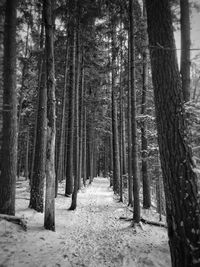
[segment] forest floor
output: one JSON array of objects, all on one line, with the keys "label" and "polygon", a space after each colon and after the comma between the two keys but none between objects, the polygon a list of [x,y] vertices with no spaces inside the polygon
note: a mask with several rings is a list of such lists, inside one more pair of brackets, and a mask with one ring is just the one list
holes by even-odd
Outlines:
[{"label": "forest floor", "polygon": [[[147,225],[140,227],[133,228],[130,221],[120,219],[120,217],[132,217],[131,213],[125,204],[118,202],[116,197],[109,186],[109,181],[105,178],[95,178],[92,184],[80,191],[78,195],[78,206],[76,211],[68,211],[71,201],[71,199],[59,194],[56,200],[56,232],[46,231],[43,226],[44,215],[28,208],[29,200],[29,190],[27,181],[18,182],[17,187],[16,215],[23,216],[27,221],[27,230],[26,232],[19,226],[4,220],[0,220],[0,266],[33,267],[52,267],[56,266],[71,267],[75,266],[96,267],[140,267],[144,266],[167,267],[171,266],[168,244],[167,232],[165,228]],[[143,213],[143,216],[152,217],[153,211]],[[63,184],[60,188],[60,192],[64,192]]]}]

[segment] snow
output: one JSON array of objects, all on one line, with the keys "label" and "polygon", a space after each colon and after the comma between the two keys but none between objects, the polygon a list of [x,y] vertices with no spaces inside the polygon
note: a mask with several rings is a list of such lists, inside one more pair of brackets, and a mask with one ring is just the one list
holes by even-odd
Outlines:
[{"label": "snow", "polygon": [[[26,266],[30,267],[43,266],[58,266],[71,267],[75,266],[96,267],[136,267],[149,266],[162,267],[171,266],[168,243],[167,233],[166,229],[148,225],[137,226],[136,228],[131,227],[131,222],[127,220],[121,220],[120,217],[126,217],[130,218],[132,214],[125,204],[119,202],[109,186],[109,182],[107,178],[95,178],[93,184],[81,190],[78,195],[78,206],[76,211],[68,211],[72,199],[64,197],[64,185],[60,185],[58,198],[56,200],[56,232],[47,231],[43,227],[44,215],[28,208],[29,189],[28,185],[25,181],[18,185],[17,191],[16,208],[16,215],[23,216],[27,219],[28,230],[26,232],[19,226],[3,220],[0,221],[0,266],[17,266],[21,267]],[[146,218],[154,216],[153,211],[147,211],[142,215]]]}]

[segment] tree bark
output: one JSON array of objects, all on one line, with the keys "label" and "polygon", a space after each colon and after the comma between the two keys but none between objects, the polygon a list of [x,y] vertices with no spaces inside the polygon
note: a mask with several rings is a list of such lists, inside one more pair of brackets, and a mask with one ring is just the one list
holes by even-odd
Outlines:
[{"label": "tree bark", "polygon": [[54,31],[53,29],[54,25],[53,14],[53,10],[54,6],[52,0],[43,0],[44,20],[45,21],[46,39],[45,45],[46,51],[46,71],[47,93],[47,136],[46,159],[46,188],[45,209],[44,228],[50,230],[55,231],[55,138],[56,130],[55,125],[56,127],[55,104],[56,100],[55,99],[55,77],[54,54]]},{"label": "tree bark", "polygon": [[146,0],[149,39],[151,50],[151,56],[152,74],[154,89],[156,113],[159,146],[164,183],[164,188],[165,192],[169,242],[173,267],[184,266],[199,266],[200,262],[200,236],[199,232],[200,226],[200,208],[196,174],[194,173],[191,152],[188,143],[185,122],[185,112],[183,106],[183,102],[181,82],[178,66],[173,33],[172,18],[169,1],[163,0]]},{"label": "tree bark", "polygon": [[66,175],[66,179],[65,196],[69,196],[72,194],[73,190],[73,168],[74,148],[74,127],[75,103],[76,77],[75,73],[76,67],[76,34],[74,26],[74,24],[71,30],[70,28],[70,58],[71,64],[70,62],[69,77],[70,81],[69,82],[69,94],[70,102],[69,100],[68,126],[67,153],[67,158]]},{"label": "tree bark", "polygon": [[3,99],[3,139],[1,152],[2,154],[1,165],[0,186],[0,213],[5,214],[11,215],[15,215],[15,187],[17,171],[17,105],[16,82],[16,23],[17,21],[16,16],[17,0],[7,0],[6,3],[5,15],[4,38],[4,71],[3,80],[4,84]]},{"label": "tree bark", "polygon": [[116,82],[117,75],[116,64],[117,57],[116,42],[116,31],[115,18],[112,18],[111,24],[112,30],[112,133],[113,143],[112,141],[113,149],[113,189],[115,193],[119,193],[120,185],[119,186],[120,180],[120,163],[119,144],[118,121],[117,114],[117,94],[116,89],[117,91]]},{"label": "tree bark", "polygon": [[[29,207],[39,212],[43,212],[44,206],[44,181],[45,177],[46,157],[46,138],[47,132],[46,134],[47,120],[46,118],[47,114],[47,99],[46,76],[46,62],[44,53],[40,57],[39,68],[41,72],[39,75],[39,89],[38,102],[37,121],[36,142],[35,147],[35,151],[34,155],[35,157],[34,162],[33,173],[31,181],[31,185],[30,202]],[[43,38],[44,38],[43,26],[42,25],[41,33],[40,48],[44,50],[44,42]]]},{"label": "tree bark", "polygon": [[138,158],[137,137],[137,132],[136,111],[136,98],[135,77],[135,48],[134,27],[134,1],[136,0],[129,0],[129,8],[130,30],[130,71],[131,93],[131,113],[132,127],[131,125],[132,131],[132,165],[133,171],[132,169],[133,179],[133,196],[134,200],[133,211],[134,209],[133,216],[133,220],[135,223],[139,223],[140,219],[140,201],[139,197],[140,181],[138,171]]},{"label": "tree bark", "polygon": [[[148,151],[147,130],[146,121],[144,118],[141,123],[141,140],[142,168],[142,172],[143,192],[143,208],[148,209],[151,207],[151,203],[150,184],[150,180],[148,174],[148,160],[147,153],[148,155],[147,149]],[[143,116],[147,115],[146,114],[147,96],[146,98],[148,87],[148,48],[147,23],[146,18],[146,10],[145,3],[142,4],[144,4],[143,11],[143,18],[145,27],[144,30],[144,41],[143,62],[143,75],[142,79],[143,79],[142,93],[141,114]]]},{"label": "tree bark", "polygon": [[189,1],[187,0],[180,0],[180,14],[181,34],[181,69],[180,71],[182,80],[182,84],[183,98],[185,102],[189,101],[190,99],[190,49],[190,42],[191,44],[190,37],[190,18]]}]

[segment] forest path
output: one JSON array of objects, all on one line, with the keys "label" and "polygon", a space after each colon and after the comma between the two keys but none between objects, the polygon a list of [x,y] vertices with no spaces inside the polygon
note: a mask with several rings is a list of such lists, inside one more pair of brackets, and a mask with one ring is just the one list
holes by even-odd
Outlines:
[{"label": "forest path", "polygon": [[[0,221],[0,266],[29,266],[27,267],[54,266],[72,267],[74,266],[97,267],[138,267],[149,266],[166,267],[170,266],[170,261],[166,230],[161,228],[146,225],[143,230],[138,228],[136,233],[130,225],[130,222],[119,220],[119,216],[126,216],[127,210],[126,206],[122,203],[117,202],[109,185],[108,179],[104,178],[95,178],[92,184],[85,189],[81,190],[78,195],[78,206],[76,211],[67,211],[72,199],[64,197],[60,194],[56,200],[56,232],[47,231],[43,229],[43,215],[27,208],[28,202],[26,199],[28,191],[22,189],[18,190],[17,209],[17,215],[23,215],[28,218],[28,231],[24,233],[19,227],[4,221]],[[63,188],[60,188],[60,192],[63,192]],[[130,212],[127,216],[131,216]]]}]

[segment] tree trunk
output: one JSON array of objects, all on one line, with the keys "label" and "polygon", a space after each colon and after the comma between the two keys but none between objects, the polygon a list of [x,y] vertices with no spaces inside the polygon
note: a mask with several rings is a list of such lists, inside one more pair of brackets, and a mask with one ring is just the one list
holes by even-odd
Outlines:
[{"label": "tree trunk", "polygon": [[45,210],[44,227],[49,230],[55,231],[55,138],[56,130],[55,126],[56,124],[55,117],[56,119],[55,112],[55,77],[54,54],[54,31],[53,29],[54,25],[53,14],[53,10],[54,6],[52,0],[43,0],[44,19],[45,23],[46,37],[46,41],[45,45],[46,51],[46,65],[47,97],[47,136],[46,159],[46,187]]},{"label": "tree trunk", "polygon": [[152,79],[153,78],[158,136],[161,164],[163,174],[166,203],[169,242],[173,267],[200,266],[200,237],[199,233],[200,225],[200,209],[196,175],[193,170],[191,151],[188,145],[185,126],[185,114],[183,106],[183,102],[181,82],[178,66],[173,33],[172,18],[169,1],[163,0],[146,0],[147,15],[148,23],[148,32],[151,51]]},{"label": "tree trunk", "polygon": [[4,39],[4,74],[3,79],[4,83],[3,100],[3,140],[1,153],[2,153],[1,165],[0,186],[0,213],[5,214],[11,215],[15,215],[15,187],[17,171],[17,106],[16,83],[16,14],[17,0],[7,0],[6,3],[5,16]]},{"label": "tree trunk", "polygon": [[111,28],[112,26],[112,124],[113,152],[113,187],[114,193],[119,193],[120,185],[119,187],[120,179],[120,163],[119,144],[118,123],[117,112],[117,94],[116,89],[117,91],[116,80],[117,76],[116,63],[117,58],[116,41],[116,27],[115,22],[113,17],[111,24],[112,23]]},{"label": "tree trunk", "polygon": [[80,60],[81,58],[80,49],[79,44],[80,46],[79,31],[79,26],[76,31],[76,35],[77,57],[77,79],[76,83],[75,100],[75,169],[74,182],[74,186],[72,196],[72,202],[70,208],[70,210],[75,210],[77,205],[77,198],[79,183],[79,168],[80,170],[79,163],[79,155],[80,151],[79,142],[79,96],[80,76],[80,70],[81,64]]},{"label": "tree trunk", "polygon": [[87,172],[87,158],[86,160],[87,154],[87,129],[86,124],[87,116],[87,112],[86,107],[84,102],[84,119],[83,117],[84,123],[83,138],[83,185],[86,186]]},{"label": "tree trunk", "polygon": [[84,94],[84,68],[83,63],[82,61],[81,78],[81,84],[80,101],[80,131],[80,135],[79,139],[80,141],[79,148],[80,146],[79,161],[79,190],[81,187],[81,182],[83,166],[83,134],[84,121],[83,120],[83,112]]},{"label": "tree trunk", "polygon": [[[3,110],[3,59],[4,49],[3,45],[4,39],[4,8],[5,0],[0,2],[0,110]],[[3,122],[2,113],[0,113],[0,148],[1,150],[2,140],[2,130]],[[1,161],[1,154],[0,156],[0,163]],[[0,170],[1,168],[1,162],[0,164]]]},{"label": "tree trunk", "polygon": [[129,36],[128,55],[128,108],[127,112],[128,122],[128,205],[132,206],[133,204],[133,186],[132,167],[132,137],[131,132],[132,134],[131,119],[131,76],[130,69],[131,71],[130,64],[131,64],[130,61],[130,34],[129,32]]},{"label": "tree trunk", "polygon": [[[142,171],[143,191],[143,208],[148,209],[151,207],[151,201],[150,184],[150,180],[148,174],[148,160],[147,153],[148,155],[147,149],[148,151],[147,136],[147,131],[146,133],[147,128],[146,123],[146,119],[145,121],[144,117],[141,123],[141,141],[142,167]],[[142,96],[141,111],[141,115],[144,116],[146,115],[146,109],[147,101],[146,96],[148,88],[148,47],[147,49],[148,43],[147,29],[146,12],[145,4],[144,2],[143,12],[143,16],[145,28],[144,37],[144,41],[143,62],[143,77]]]},{"label": "tree trunk", "polygon": [[[35,155],[33,171],[31,182],[31,186],[30,201],[29,207],[39,212],[43,212],[44,204],[44,181],[45,177],[46,155],[46,132],[47,100],[46,76],[46,61],[43,52],[39,60],[39,82],[38,80],[39,86],[38,104],[37,117],[37,126],[36,137],[35,150],[34,157]],[[44,50],[44,29],[43,24],[41,30],[40,44],[40,48]]]},{"label": "tree trunk", "polygon": [[71,30],[70,28],[70,59],[69,80],[70,78],[69,84],[69,99],[70,97],[69,105],[68,122],[68,126],[67,153],[67,158],[66,175],[66,179],[65,196],[69,196],[72,194],[73,190],[73,168],[74,148],[74,125],[75,103],[76,77],[75,73],[76,67],[76,34],[74,26],[74,24]]},{"label": "tree trunk", "polygon": [[190,49],[190,42],[191,44],[190,37],[190,15],[189,4],[189,0],[180,0],[180,11],[181,41],[181,69],[180,71],[182,80],[182,84],[183,98],[185,102],[189,101],[190,99]]},{"label": "tree trunk", "polygon": [[138,158],[137,137],[137,132],[136,111],[136,98],[135,77],[135,48],[134,27],[134,1],[136,0],[129,0],[129,8],[130,30],[130,71],[131,93],[131,114],[132,126],[131,124],[132,132],[132,163],[133,185],[133,194],[134,202],[133,211],[134,209],[133,215],[133,219],[135,223],[139,223],[140,219],[140,201],[139,197],[140,181],[138,171]]}]

